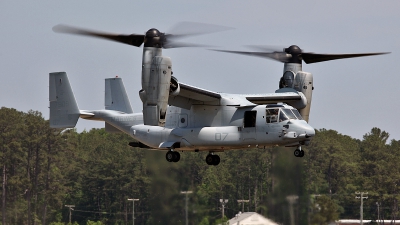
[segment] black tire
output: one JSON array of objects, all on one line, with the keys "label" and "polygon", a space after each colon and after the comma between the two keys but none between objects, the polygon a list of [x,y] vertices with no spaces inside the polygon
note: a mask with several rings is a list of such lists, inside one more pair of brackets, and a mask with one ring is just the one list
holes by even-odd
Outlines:
[{"label": "black tire", "polygon": [[297,157],[301,157],[301,151],[298,149],[297,148],[294,152],[294,156]]},{"label": "black tire", "polygon": [[175,155],[174,152],[170,151],[169,150],[166,154],[166,160],[169,162],[173,162],[174,158],[175,158],[174,155]]},{"label": "black tire", "polygon": [[206,163],[209,165],[213,165],[214,161],[214,159],[213,155],[210,154],[206,156]]},{"label": "black tire", "polygon": [[178,162],[180,159],[180,153],[178,152],[173,152],[174,154],[173,162]]},{"label": "black tire", "polygon": [[305,153],[303,152],[305,151],[301,150],[301,153],[299,157],[303,157]]},{"label": "black tire", "polygon": [[213,165],[216,166],[220,163],[220,157],[217,155],[213,155]]}]

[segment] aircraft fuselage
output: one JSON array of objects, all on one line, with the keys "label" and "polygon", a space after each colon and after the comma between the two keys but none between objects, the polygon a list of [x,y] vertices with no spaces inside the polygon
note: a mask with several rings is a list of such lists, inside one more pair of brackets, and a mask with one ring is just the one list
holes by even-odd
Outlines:
[{"label": "aircraft fuselage", "polygon": [[[167,150],[172,149],[179,151],[224,151],[224,150],[261,147],[277,145],[284,146],[294,146],[307,145],[315,133],[314,129],[304,120],[291,116],[286,115],[283,109],[290,112],[297,110],[290,106],[282,104],[270,106],[262,105],[258,105],[242,107],[234,106],[219,106],[199,105],[193,106],[191,110],[188,110],[173,106],[169,106],[167,111],[165,127],[157,126],[143,125],[142,115],[140,113],[132,114],[115,113],[114,111],[105,110],[97,111],[87,111],[96,115],[91,118],[86,118],[94,120],[100,119],[105,121],[122,131],[132,136],[132,137],[150,148]],[[277,110],[276,118],[271,120],[271,115],[267,115],[267,110]]]}]

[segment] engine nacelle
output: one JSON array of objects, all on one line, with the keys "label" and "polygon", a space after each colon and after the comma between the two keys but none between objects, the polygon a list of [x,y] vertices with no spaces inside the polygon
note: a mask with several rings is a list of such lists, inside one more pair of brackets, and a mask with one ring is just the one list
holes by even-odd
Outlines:
[{"label": "engine nacelle", "polygon": [[292,71],[285,71],[283,75],[280,80],[279,84],[279,88],[294,88],[294,83],[295,73]]},{"label": "engine nacelle", "polygon": [[170,57],[159,56],[155,56],[151,58],[152,54],[144,54],[142,74],[142,89],[139,93],[141,99],[143,103],[143,119],[145,125],[160,126],[164,126],[170,91],[172,65]]},{"label": "engine nacelle", "polygon": [[313,76],[312,74],[307,72],[300,71],[296,74],[294,82],[294,89],[298,91],[303,93],[307,100],[307,106],[299,110],[300,113],[303,118],[308,122],[309,118],[310,108],[311,107],[312,93],[314,88],[313,83]]},{"label": "engine nacelle", "polygon": [[178,80],[173,76],[171,76],[170,87],[169,95],[171,96],[175,96],[179,94],[180,92],[180,88]]},{"label": "engine nacelle", "polygon": [[[170,87],[169,92],[169,96],[177,96],[180,92],[180,86],[178,80],[173,76],[171,76]],[[146,97],[146,93],[143,89],[139,91],[139,95],[142,102],[146,102],[147,96]]]},{"label": "engine nacelle", "polygon": [[279,82],[279,89],[277,93],[281,92],[285,92],[285,88],[292,88],[299,92],[302,100],[291,105],[299,110],[300,114],[308,123],[311,104],[313,87],[313,75],[307,72],[299,71],[301,68],[301,63],[300,65],[292,63],[286,63],[284,69],[294,69],[285,71]]}]

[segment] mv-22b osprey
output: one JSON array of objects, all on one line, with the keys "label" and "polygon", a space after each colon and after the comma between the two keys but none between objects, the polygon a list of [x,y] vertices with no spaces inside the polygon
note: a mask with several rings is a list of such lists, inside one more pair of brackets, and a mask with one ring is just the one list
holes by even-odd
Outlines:
[{"label": "mv-22b osprey", "polygon": [[142,88],[138,93],[143,103],[143,113],[133,113],[121,78],[110,78],[105,80],[105,110],[79,110],[67,76],[65,72],[50,73],[49,87],[50,115],[50,126],[56,128],[64,128],[75,127],[78,118],[101,121],[105,121],[105,130],[109,132],[125,132],[139,142],[131,142],[130,146],[150,149],[165,150],[167,162],[176,162],[180,160],[180,152],[187,151],[209,151],[205,160],[208,165],[219,165],[220,157],[214,153],[235,149],[262,148],[269,146],[279,146],[296,147],[294,154],[298,158],[304,156],[303,145],[308,145],[315,134],[315,130],[308,123],[313,88],[313,77],[311,73],[302,71],[302,61],[312,63],[338,59],[383,54],[382,53],[346,54],[335,55],[329,54],[319,54],[304,52],[297,46],[293,45],[281,51],[263,52],[230,52],[241,54],[258,56],[273,59],[284,63],[283,75],[279,83],[279,88],[275,93],[251,95],[247,94],[238,94],[218,93],[178,82],[177,78],[173,76],[171,58],[162,55],[162,49],[179,47],[196,46],[191,44],[177,42],[175,39],[186,35],[177,35],[162,33],[155,29],[148,30],[145,34],[120,35],[100,32],[60,25],[53,27],[54,32],[75,34],[106,39],[138,47],[144,43],[142,63],[142,76],[141,80]]}]

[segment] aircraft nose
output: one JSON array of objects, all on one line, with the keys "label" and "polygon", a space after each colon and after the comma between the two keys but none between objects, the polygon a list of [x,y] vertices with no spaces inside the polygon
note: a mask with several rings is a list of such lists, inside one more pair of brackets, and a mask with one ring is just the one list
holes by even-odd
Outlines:
[{"label": "aircraft nose", "polygon": [[307,138],[312,137],[316,136],[315,135],[315,129],[312,127],[308,125],[305,130],[306,136]]}]

